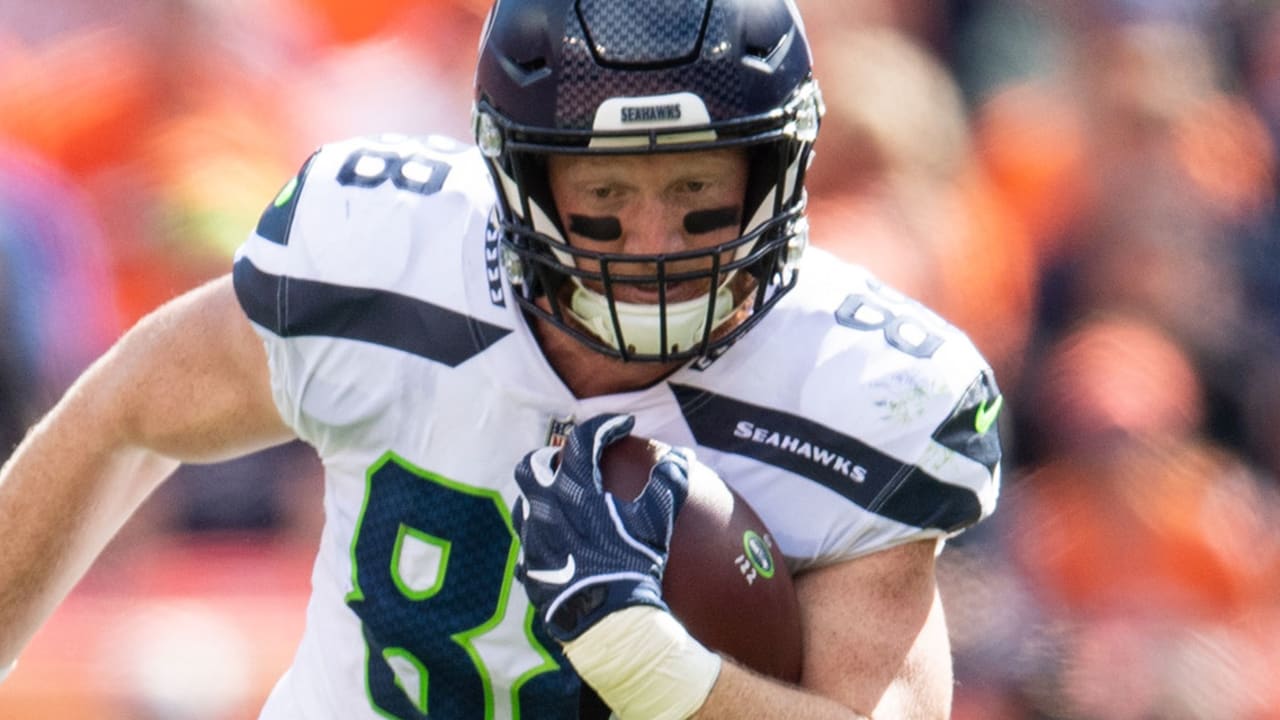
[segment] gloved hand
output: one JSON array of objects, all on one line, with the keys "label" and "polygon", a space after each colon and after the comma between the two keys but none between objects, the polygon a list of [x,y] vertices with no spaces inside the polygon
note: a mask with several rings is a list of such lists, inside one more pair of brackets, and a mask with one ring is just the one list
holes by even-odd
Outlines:
[{"label": "gloved hand", "polygon": [[675,518],[688,493],[689,458],[682,449],[672,448],[654,466],[644,491],[633,501],[622,500],[603,490],[599,463],[604,447],[629,433],[635,422],[631,415],[599,415],[572,429],[563,448],[546,447],[528,454],[515,468],[515,478],[523,495],[513,506],[513,520],[524,554],[516,572],[552,637],[563,643],[574,639],[606,615],[629,606],[649,605],[668,610],[661,596],[661,581]]}]

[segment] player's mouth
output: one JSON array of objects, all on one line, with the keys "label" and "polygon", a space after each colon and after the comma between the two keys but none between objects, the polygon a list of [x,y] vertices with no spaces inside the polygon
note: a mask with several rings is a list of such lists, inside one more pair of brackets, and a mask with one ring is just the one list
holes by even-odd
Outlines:
[{"label": "player's mouth", "polygon": [[657,282],[645,283],[614,283],[613,294],[618,301],[636,304],[657,304],[664,301],[669,304],[692,300],[703,296],[708,292],[709,282],[705,279],[665,282],[665,292]]}]

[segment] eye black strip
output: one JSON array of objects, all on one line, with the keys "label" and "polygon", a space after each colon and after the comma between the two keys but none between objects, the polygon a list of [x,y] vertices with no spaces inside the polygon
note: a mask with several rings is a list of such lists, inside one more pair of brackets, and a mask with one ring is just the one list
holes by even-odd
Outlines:
[{"label": "eye black strip", "polygon": [[616,216],[593,217],[578,215],[570,215],[570,232],[594,241],[613,241],[621,238],[622,232],[620,220]]},{"label": "eye black strip", "polygon": [[687,233],[694,234],[703,234],[729,227],[736,227],[740,225],[741,206],[728,206],[724,207],[690,212],[684,217],[684,228]]}]

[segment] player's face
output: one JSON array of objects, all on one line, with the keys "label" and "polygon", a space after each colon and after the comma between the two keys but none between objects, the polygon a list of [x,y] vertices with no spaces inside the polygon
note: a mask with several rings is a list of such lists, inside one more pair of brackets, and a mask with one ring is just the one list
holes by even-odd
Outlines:
[{"label": "player's face", "polygon": [[[549,167],[550,185],[571,245],[599,252],[633,255],[661,255],[708,248],[737,239],[741,227],[748,165],[744,151],[738,148],[687,153],[607,156],[551,156]],[[615,285],[614,296],[625,302],[653,304],[660,300],[656,283]],[[709,292],[707,280],[667,284],[666,299],[671,303],[696,298]],[[656,266],[652,263],[614,264],[614,274],[654,277]],[[668,265],[667,273],[707,268],[711,263],[710,258],[690,259]],[[584,270],[598,270],[594,261],[578,260]]]}]

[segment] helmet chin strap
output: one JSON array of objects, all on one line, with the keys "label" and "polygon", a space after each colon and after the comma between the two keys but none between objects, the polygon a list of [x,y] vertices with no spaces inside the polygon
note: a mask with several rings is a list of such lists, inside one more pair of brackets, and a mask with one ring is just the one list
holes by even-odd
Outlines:
[{"label": "helmet chin strap", "polygon": [[[575,279],[567,313],[576,322],[614,349],[648,355],[659,355],[665,353],[662,344],[662,315],[658,304],[615,302],[619,330],[626,342],[626,348],[621,347],[613,325],[608,300],[602,295],[584,286]],[[710,300],[710,293],[690,300],[665,304],[667,352],[683,351],[701,343],[706,335],[707,304]],[[733,315],[736,308],[732,292],[729,287],[736,273],[731,273],[728,279],[718,287],[715,293],[715,307],[712,317],[712,331],[716,330]]]}]

